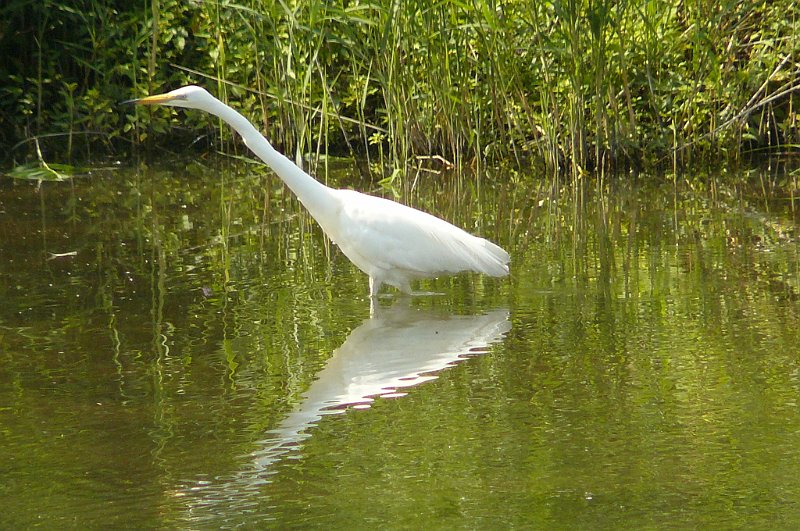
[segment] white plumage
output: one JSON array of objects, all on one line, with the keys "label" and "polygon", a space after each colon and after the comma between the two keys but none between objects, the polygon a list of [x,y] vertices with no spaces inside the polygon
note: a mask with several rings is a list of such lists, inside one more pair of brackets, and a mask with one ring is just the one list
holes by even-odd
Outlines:
[{"label": "white plumage", "polygon": [[474,236],[437,217],[390,200],[361,193],[353,190],[333,189],[317,181],[281,154],[240,114],[217,99],[200,87],[187,86],[165,94],[152,96],[131,101],[138,104],[153,104],[199,109],[220,117],[241,135],[246,145],[284,181],[332,240],[356,266],[370,277],[370,296],[376,296],[382,284],[388,284],[410,294],[410,280],[469,270],[497,277],[508,275],[509,255],[504,249],[485,239]]}]

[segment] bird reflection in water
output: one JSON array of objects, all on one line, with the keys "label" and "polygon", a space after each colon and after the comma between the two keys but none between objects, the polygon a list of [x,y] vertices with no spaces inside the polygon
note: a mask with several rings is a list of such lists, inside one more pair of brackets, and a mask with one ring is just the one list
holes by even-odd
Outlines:
[{"label": "bird reflection in water", "polygon": [[313,428],[323,416],[343,412],[353,407],[366,407],[377,398],[402,396],[408,388],[436,378],[441,371],[471,357],[487,353],[492,344],[500,341],[511,328],[508,311],[503,309],[476,316],[452,315],[440,312],[410,308],[407,298],[389,308],[377,307],[370,317],[352,331],[343,344],[336,350],[303,396],[301,404],[262,440],[257,442],[258,449],[248,455],[244,466],[231,477],[189,486],[184,494],[194,519],[213,518],[214,508],[218,503],[225,503],[227,515],[235,507],[252,507],[262,496],[260,489],[276,471],[275,463],[291,454],[300,455],[304,441],[313,436]]},{"label": "bird reflection in water", "polygon": [[405,394],[401,390],[436,378],[439,372],[469,357],[486,353],[492,343],[499,341],[510,328],[507,310],[495,310],[485,315],[471,316],[452,315],[410,308],[406,299],[389,308],[375,307],[371,316],[349,334],[345,341],[333,354],[304,395],[301,405],[270,433],[270,437],[260,442],[262,448],[254,453],[257,467],[262,470],[303,440],[311,436],[308,428],[314,425],[323,415],[341,413],[351,407],[367,407],[377,397],[396,397]]}]

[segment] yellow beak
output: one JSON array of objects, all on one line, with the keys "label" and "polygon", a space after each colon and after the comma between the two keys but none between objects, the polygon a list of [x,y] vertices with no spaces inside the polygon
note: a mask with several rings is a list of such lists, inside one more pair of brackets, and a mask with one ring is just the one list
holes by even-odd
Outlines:
[{"label": "yellow beak", "polygon": [[131,100],[123,103],[130,103],[140,105],[157,105],[167,103],[178,98],[170,93],[164,93],[166,94],[161,94],[149,96],[143,98]]}]

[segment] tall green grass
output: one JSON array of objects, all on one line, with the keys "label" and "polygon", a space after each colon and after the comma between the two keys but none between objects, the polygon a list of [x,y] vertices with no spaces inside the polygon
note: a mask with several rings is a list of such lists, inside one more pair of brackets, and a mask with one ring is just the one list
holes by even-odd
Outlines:
[{"label": "tall green grass", "polygon": [[204,2],[152,0],[121,7],[99,0],[30,3],[19,0],[1,8],[0,108],[5,126],[0,133],[8,164],[33,158],[33,138],[38,138],[47,156],[68,158],[74,150],[85,157],[128,146],[164,145],[171,136],[185,139],[172,144],[177,151],[199,137],[205,145],[237,153],[238,147],[230,132],[199,114],[122,108],[116,102],[195,81],[246,112],[279,147],[313,171],[330,154],[365,156],[378,176],[411,176],[421,168],[436,171],[439,166],[534,165],[577,180],[591,172],[736,159],[748,153],[776,150],[796,152],[800,141],[796,118],[800,87],[800,7],[791,0],[713,3],[696,1],[529,0],[353,1],[219,0]]}]

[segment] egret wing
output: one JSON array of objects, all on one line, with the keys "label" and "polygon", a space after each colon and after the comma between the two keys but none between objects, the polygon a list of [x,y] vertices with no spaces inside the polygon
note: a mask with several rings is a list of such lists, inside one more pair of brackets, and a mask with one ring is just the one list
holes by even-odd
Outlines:
[{"label": "egret wing", "polygon": [[[356,253],[371,266],[385,270],[401,270],[411,276],[420,277],[432,276],[440,273],[472,270],[495,276],[502,276],[508,273],[509,256],[502,248],[482,238],[476,237],[445,221],[423,212],[392,201],[351,191],[351,196],[344,200],[341,213],[343,232],[338,243],[348,257]],[[365,268],[354,259],[359,268]]]}]

